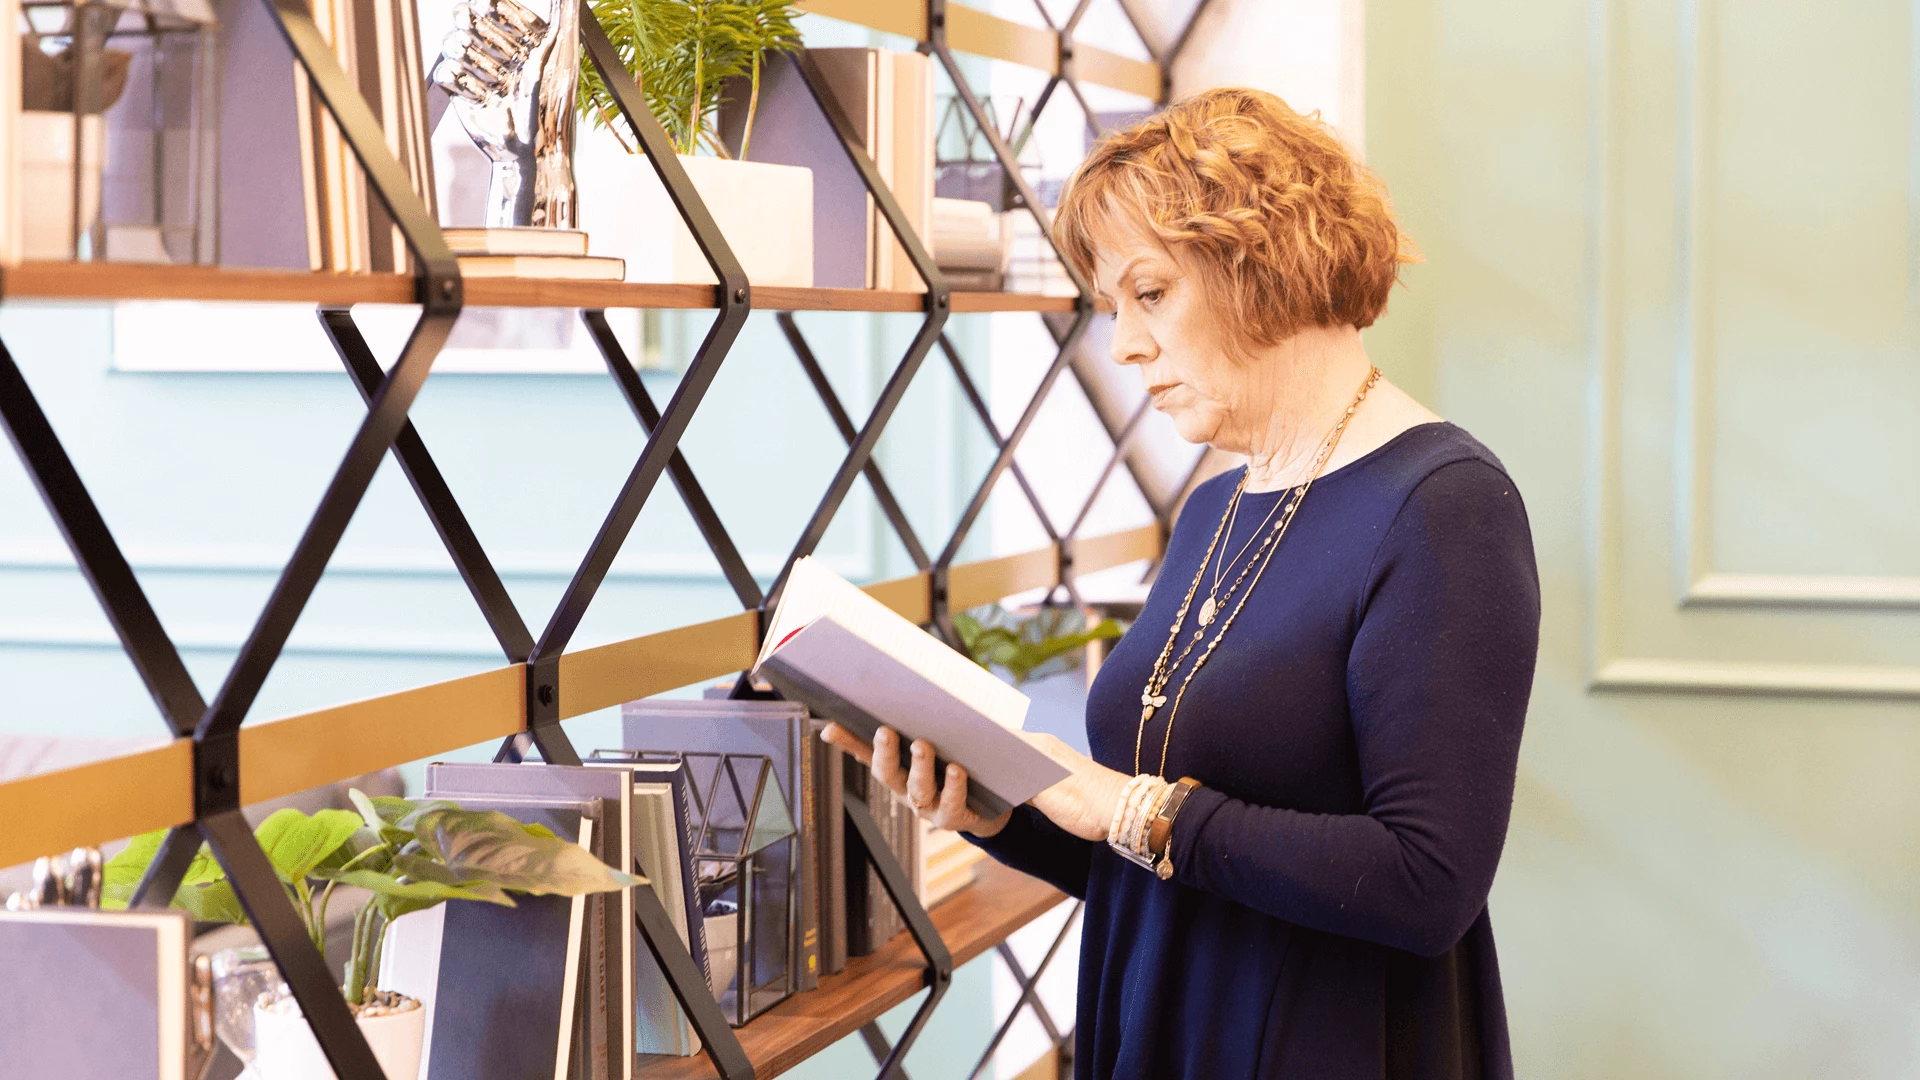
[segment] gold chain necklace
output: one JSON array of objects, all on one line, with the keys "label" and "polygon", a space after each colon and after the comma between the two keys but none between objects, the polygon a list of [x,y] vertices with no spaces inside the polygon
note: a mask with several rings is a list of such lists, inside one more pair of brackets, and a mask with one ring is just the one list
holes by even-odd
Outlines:
[{"label": "gold chain necklace", "polygon": [[[1244,566],[1221,599],[1221,606],[1238,591],[1240,599],[1185,676],[1173,700],[1156,775],[1164,776],[1173,726],[1185,693],[1246,604],[1297,511],[1333,453],[1358,407],[1382,376],[1377,366],[1372,368],[1352,402],[1322,442],[1307,479],[1290,501],[1282,499],[1285,509],[1268,529],[1252,559]],[[1141,698],[1142,708],[1136,739],[1133,773],[1141,773],[1141,753],[1145,728],[1157,709],[1168,703],[1164,691],[1173,672],[1177,670],[1205,636],[1208,620],[1202,621],[1176,659],[1168,663],[1188,613],[1227,526],[1230,514],[1224,514],[1175,616],[1167,642],[1156,659]],[[1232,503],[1236,504],[1249,479],[1250,469],[1240,480]],[[1239,586],[1251,571],[1254,577],[1242,593]]]}]

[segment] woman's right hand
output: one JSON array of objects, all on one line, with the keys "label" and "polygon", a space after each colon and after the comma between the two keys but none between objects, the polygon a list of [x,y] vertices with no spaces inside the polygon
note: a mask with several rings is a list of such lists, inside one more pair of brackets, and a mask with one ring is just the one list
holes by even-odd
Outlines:
[{"label": "woman's right hand", "polygon": [[946,766],[944,779],[935,776],[936,747],[926,740],[914,740],[910,750],[911,766],[904,770],[899,763],[899,736],[891,727],[878,727],[871,745],[837,723],[829,723],[820,734],[824,741],[837,746],[869,768],[872,778],[904,798],[921,817],[939,828],[965,832],[981,838],[993,836],[1004,828],[1011,814],[985,819],[967,805],[967,775],[964,768],[952,762]]}]

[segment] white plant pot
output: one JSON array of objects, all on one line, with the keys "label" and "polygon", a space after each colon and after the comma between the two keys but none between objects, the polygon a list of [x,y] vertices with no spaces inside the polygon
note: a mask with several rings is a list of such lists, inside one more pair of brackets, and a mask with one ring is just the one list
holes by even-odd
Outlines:
[{"label": "white plant pot", "polygon": [[[580,196],[579,225],[589,236],[590,254],[624,258],[627,281],[713,285],[717,280],[646,156],[605,149],[606,142],[584,142],[576,161],[576,179]],[[813,283],[813,178],[811,170],[801,167],[699,156],[678,157],[753,286],[810,287]]]},{"label": "white plant pot", "polygon": [[[284,1013],[256,1008],[254,1012],[256,1057],[250,1069],[261,1080],[337,1080],[303,1016],[296,1012]],[[387,1080],[418,1080],[426,1009],[419,1007],[404,1012],[359,1019],[358,1024]]]}]

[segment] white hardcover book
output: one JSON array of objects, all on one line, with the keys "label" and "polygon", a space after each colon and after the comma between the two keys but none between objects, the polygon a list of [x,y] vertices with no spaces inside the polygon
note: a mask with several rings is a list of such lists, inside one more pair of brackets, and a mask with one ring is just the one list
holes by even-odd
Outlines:
[{"label": "white hardcover book", "polygon": [[[892,173],[886,179],[896,200],[923,247],[929,247],[933,228],[934,150],[935,117],[931,58],[916,52],[886,52],[883,57],[892,69],[891,146],[887,149]],[[901,243],[883,221],[882,226],[891,262],[891,290],[925,293],[927,287]]]},{"label": "white hardcover book", "polygon": [[186,1080],[189,918],[182,912],[103,911],[80,908],[50,908],[0,914],[0,1075],[69,1080]]},{"label": "white hardcover book", "polygon": [[[682,867],[672,785],[664,782],[644,782],[633,785],[634,852],[641,870],[667,912],[684,945],[691,945]],[[636,952],[636,1052],[691,1056],[701,1051],[700,1041],[656,962]]]},{"label": "white hardcover book", "polygon": [[939,766],[953,760],[969,770],[969,804],[984,815],[997,816],[1069,776],[1066,769],[1020,738],[1029,699],[810,557],[796,562],[773,616],[754,672],[819,716],[830,718],[867,739],[883,723],[910,739],[926,739],[936,746]]}]

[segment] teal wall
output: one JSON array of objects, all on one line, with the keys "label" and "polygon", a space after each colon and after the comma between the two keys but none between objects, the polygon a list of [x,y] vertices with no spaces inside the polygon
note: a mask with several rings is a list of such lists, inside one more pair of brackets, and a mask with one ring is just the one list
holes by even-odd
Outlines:
[{"label": "teal wall", "polygon": [[1367,343],[1385,369],[1502,456],[1528,501],[1543,581],[1544,632],[1510,838],[1491,901],[1519,1075],[1550,1080],[1910,1077],[1919,1073],[1920,817],[1920,495],[1920,328],[1914,288],[1920,23],[1909,0],[1738,4],[1701,0],[1372,0],[1367,9],[1367,149],[1425,257]]},{"label": "teal wall", "polygon": [[[344,374],[150,374],[115,371],[112,357],[142,343],[112,340],[111,313],[98,305],[0,307],[0,337],[20,364],[206,695],[215,692],[364,410]],[[545,618],[644,442],[608,375],[432,375],[412,416],[529,622]],[[386,461],[252,714],[264,720],[495,667],[504,662],[400,471]],[[0,682],[11,688],[0,708],[0,730],[86,736],[161,736],[164,728],[14,455],[0,453]],[[770,316],[754,315],[682,444],[724,521],[763,582],[777,569],[845,451]],[[669,483],[662,480],[575,641],[576,648],[723,615],[738,607]],[[991,450],[945,367],[926,364],[881,444],[879,459],[926,544],[937,547],[990,460]],[[918,321],[906,316],[806,314],[800,319],[853,415],[862,417]],[[961,1077],[990,1033],[989,960],[963,971],[911,1063],[916,1077]],[[913,570],[860,481],[820,550],[853,577],[887,578]],[[867,1053],[856,1040],[835,1048],[795,1076],[851,1076]],[[618,726],[608,711],[568,722],[581,748],[617,744]],[[984,317],[957,317],[953,331],[985,383]],[[648,387],[663,404],[678,377],[648,373]],[[983,518],[973,552],[982,552],[992,524]],[[490,743],[447,756],[491,755]]]}]

